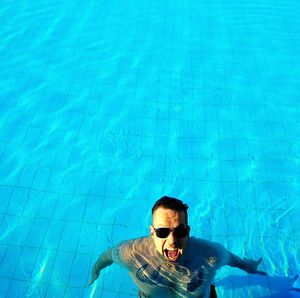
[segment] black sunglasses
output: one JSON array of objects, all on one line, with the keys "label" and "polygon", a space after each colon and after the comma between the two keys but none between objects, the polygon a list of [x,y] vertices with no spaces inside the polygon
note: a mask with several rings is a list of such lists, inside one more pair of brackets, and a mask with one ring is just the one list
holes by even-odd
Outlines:
[{"label": "black sunglasses", "polygon": [[172,230],[174,235],[177,238],[182,238],[186,237],[189,233],[189,228],[184,227],[180,226],[179,227],[173,228],[158,228],[156,229],[154,228],[156,235],[159,238],[167,238],[169,235]]}]

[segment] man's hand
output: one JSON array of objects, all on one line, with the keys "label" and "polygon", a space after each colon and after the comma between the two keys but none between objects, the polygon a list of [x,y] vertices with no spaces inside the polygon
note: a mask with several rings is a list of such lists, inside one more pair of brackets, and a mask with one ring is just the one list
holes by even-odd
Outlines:
[{"label": "man's hand", "polygon": [[241,269],[242,269],[248,273],[253,274],[267,275],[267,273],[263,271],[258,270],[257,268],[261,262],[262,260],[262,258],[256,261],[252,259],[245,259],[245,257],[242,261],[244,264]]},{"label": "man's hand", "polygon": [[112,249],[108,249],[110,250],[105,251],[98,259],[94,265],[92,269],[92,274],[91,278],[88,283],[89,286],[93,284],[93,283],[99,276],[101,270],[110,265],[113,263],[112,254]]},{"label": "man's hand", "polygon": [[88,283],[88,286],[92,285],[93,283],[99,276],[100,271],[98,272],[93,271],[92,274],[92,276]]},{"label": "man's hand", "polygon": [[252,259],[245,259],[247,258],[242,259],[238,256],[230,252],[229,251],[230,257],[228,264],[229,266],[236,267],[248,273],[253,274],[267,275],[267,273],[263,271],[261,271],[257,269],[262,260],[262,258],[256,261]]}]

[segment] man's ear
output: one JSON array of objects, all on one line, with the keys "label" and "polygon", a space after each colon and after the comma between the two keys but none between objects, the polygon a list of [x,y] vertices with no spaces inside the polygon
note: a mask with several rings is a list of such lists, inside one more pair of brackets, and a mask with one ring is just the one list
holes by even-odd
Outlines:
[{"label": "man's ear", "polygon": [[187,226],[188,232],[188,236],[190,233],[190,226]]},{"label": "man's ear", "polygon": [[149,227],[151,236],[153,237],[155,233],[155,231],[152,225]]}]

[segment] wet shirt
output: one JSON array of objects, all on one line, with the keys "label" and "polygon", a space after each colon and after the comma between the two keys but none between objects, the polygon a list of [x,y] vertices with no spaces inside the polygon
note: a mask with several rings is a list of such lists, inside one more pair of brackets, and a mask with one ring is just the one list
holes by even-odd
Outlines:
[{"label": "wet shirt", "polygon": [[229,252],[220,244],[205,240],[192,237],[189,238],[188,246],[183,256],[176,262],[170,262],[156,250],[153,239],[150,236],[124,242],[112,249],[112,253],[113,261],[118,264],[128,269],[132,279],[141,291],[148,297],[195,297],[204,298],[209,297],[209,288],[216,273],[217,269],[227,264],[229,259]]}]

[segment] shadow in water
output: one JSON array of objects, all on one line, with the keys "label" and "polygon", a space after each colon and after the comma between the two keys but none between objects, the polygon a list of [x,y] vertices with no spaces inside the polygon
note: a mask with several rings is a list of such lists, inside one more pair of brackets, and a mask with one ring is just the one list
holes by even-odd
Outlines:
[{"label": "shadow in water", "polygon": [[256,275],[247,275],[243,276],[230,276],[219,280],[215,282],[216,287],[223,287],[226,289],[232,289],[234,282],[234,288],[246,288],[249,286],[259,286],[263,288],[267,288],[271,289],[274,294],[270,295],[257,297],[258,298],[290,298],[294,297],[300,298],[300,289],[295,287],[294,286],[294,282],[298,279],[298,275],[291,277],[268,276]]}]

